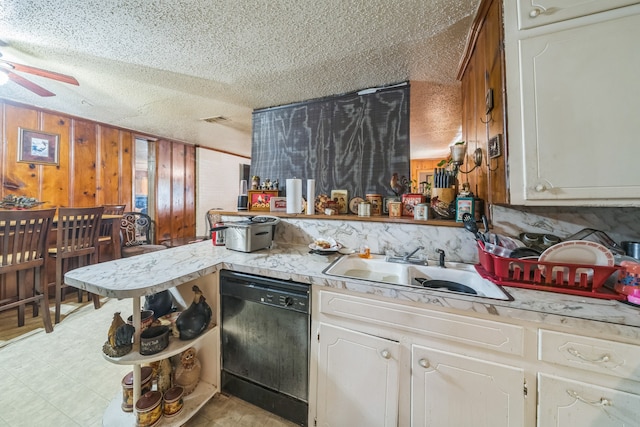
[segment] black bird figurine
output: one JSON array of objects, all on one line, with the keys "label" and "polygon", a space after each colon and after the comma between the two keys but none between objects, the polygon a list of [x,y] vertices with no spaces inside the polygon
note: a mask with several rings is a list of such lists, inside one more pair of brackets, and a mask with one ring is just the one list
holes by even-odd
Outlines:
[{"label": "black bird figurine", "polygon": [[193,301],[189,308],[182,312],[178,317],[175,324],[179,334],[179,338],[183,340],[188,340],[196,337],[206,330],[211,320],[212,315],[212,311],[198,286],[194,285],[192,289],[195,293]]}]

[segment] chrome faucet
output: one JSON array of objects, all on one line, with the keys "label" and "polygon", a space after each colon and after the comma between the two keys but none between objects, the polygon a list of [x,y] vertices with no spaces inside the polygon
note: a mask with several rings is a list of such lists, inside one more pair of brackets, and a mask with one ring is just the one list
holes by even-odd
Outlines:
[{"label": "chrome faucet", "polygon": [[387,262],[407,264],[427,265],[427,260],[420,258],[412,258],[417,252],[424,249],[424,246],[419,246],[413,251],[409,253],[405,253],[404,255],[400,256],[395,256],[389,253],[386,258]]},{"label": "chrome faucet", "polygon": [[422,246],[418,246],[415,250],[410,253],[406,253],[403,257],[404,260],[407,261],[415,254],[419,251],[424,249],[424,247]]}]

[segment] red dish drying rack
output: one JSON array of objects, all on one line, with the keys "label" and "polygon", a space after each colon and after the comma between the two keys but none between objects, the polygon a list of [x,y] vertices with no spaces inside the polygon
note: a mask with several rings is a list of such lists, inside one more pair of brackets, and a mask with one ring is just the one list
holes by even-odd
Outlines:
[{"label": "red dish drying rack", "polygon": [[531,289],[606,299],[625,300],[626,296],[618,293],[603,286],[605,282],[620,267],[614,266],[601,266],[581,264],[568,264],[522,259],[500,257],[486,251],[482,242],[478,242],[479,264],[475,266],[481,276],[499,285]]}]

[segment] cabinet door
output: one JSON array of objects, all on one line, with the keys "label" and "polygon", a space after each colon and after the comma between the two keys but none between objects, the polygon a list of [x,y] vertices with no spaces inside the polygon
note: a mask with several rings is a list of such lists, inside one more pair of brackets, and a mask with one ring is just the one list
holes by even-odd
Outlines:
[{"label": "cabinet door", "polygon": [[640,419],[640,396],[613,389],[539,373],[538,388],[538,427],[580,427],[587,426],[610,427],[626,427],[637,426]]},{"label": "cabinet door", "polygon": [[399,383],[398,372],[400,345],[396,342],[321,323],[319,330],[318,377],[317,386],[317,426],[344,426],[354,427],[359,426],[396,426],[398,421],[398,405]]},{"label": "cabinet door", "polygon": [[518,0],[519,29],[524,29],[531,28],[604,11],[637,3],[637,0]]},{"label": "cabinet door", "polygon": [[413,345],[412,350],[412,364],[411,423],[412,427],[423,426],[471,426],[516,427],[525,425],[524,387],[524,373],[522,369],[506,366],[456,354]]},{"label": "cabinet door", "polygon": [[[640,50],[637,45],[640,38],[640,15],[633,15],[520,40],[521,82],[524,158],[524,199],[535,201],[565,201],[582,200],[613,204],[631,204],[638,201],[640,192],[640,145],[636,141],[640,132],[640,120],[636,119],[640,107],[640,85],[638,79],[640,64]],[[519,174],[519,170],[514,169],[510,173]]]}]

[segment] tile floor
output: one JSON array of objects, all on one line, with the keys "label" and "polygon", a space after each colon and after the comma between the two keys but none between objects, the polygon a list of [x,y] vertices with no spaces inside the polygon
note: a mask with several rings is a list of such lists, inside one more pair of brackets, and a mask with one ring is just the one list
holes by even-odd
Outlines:
[{"label": "tile floor", "polygon": [[[71,314],[56,326],[53,333],[47,334],[41,330],[6,345],[0,349],[0,427],[77,427],[101,427],[103,413],[111,400],[120,392],[120,380],[132,368],[107,362],[102,358],[101,348],[106,338],[105,334],[114,312],[131,313],[131,300],[105,300],[101,309],[95,311],[92,305],[88,305]],[[188,427],[221,426],[241,426],[291,427],[296,425],[234,397],[217,395],[200,410],[198,414],[187,423]],[[171,425],[164,420],[162,426]]]}]

